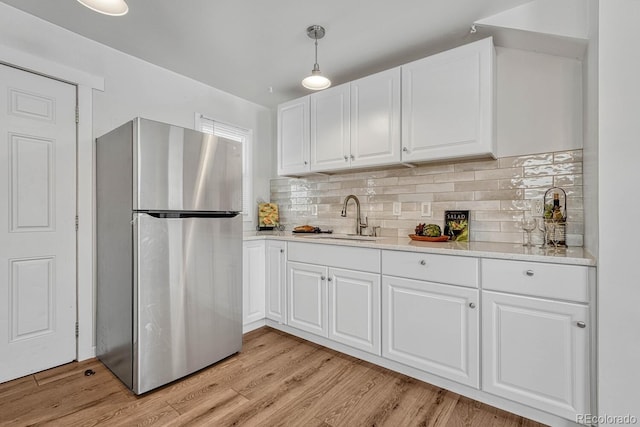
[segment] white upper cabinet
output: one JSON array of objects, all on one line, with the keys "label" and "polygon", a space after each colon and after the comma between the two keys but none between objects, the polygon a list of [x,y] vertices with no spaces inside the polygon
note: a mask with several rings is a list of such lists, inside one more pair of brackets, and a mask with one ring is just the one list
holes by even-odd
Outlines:
[{"label": "white upper cabinet", "polygon": [[310,95],[311,129],[310,147],[311,172],[343,170],[348,168],[378,166],[400,162],[400,68],[395,68]]},{"label": "white upper cabinet", "polygon": [[311,171],[317,171],[336,170],[350,166],[350,84],[344,84],[315,93],[310,96],[311,129],[310,144],[310,151]]},{"label": "white upper cabinet", "polygon": [[400,161],[400,110],[401,106],[400,91],[401,74],[400,67],[385,71],[351,82],[351,111],[351,145],[350,158],[352,167],[365,167],[397,163]]},{"label": "white upper cabinet", "polygon": [[491,37],[431,56],[402,66],[402,162],[417,162],[464,157],[491,156],[495,157],[496,149],[494,130],[494,98],[495,52]]},{"label": "white upper cabinet", "polygon": [[309,158],[309,144],[310,130],[309,121],[310,117],[309,112],[309,95],[305,97],[293,100],[278,106],[277,115],[277,153],[278,175],[296,175],[308,173],[310,171]]},{"label": "white upper cabinet", "polygon": [[278,108],[278,175],[295,175],[406,163],[497,155],[494,130],[495,52],[491,37],[319,92],[282,104]]}]

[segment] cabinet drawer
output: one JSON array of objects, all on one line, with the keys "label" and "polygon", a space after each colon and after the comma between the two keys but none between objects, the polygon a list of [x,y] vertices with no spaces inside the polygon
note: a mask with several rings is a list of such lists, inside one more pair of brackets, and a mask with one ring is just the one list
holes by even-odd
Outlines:
[{"label": "cabinet drawer", "polygon": [[520,261],[510,261],[491,259],[482,259],[482,281],[483,289],[500,291],[519,294],[581,302],[589,302],[588,275],[588,267],[563,265]]},{"label": "cabinet drawer", "polygon": [[471,287],[478,287],[478,259],[469,257],[460,257],[445,255],[438,255],[422,253],[394,251],[382,251],[382,274],[415,279]]},{"label": "cabinet drawer", "polygon": [[376,273],[380,273],[380,251],[376,249],[310,243],[288,242],[288,260],[293,261],[356,270]]}]

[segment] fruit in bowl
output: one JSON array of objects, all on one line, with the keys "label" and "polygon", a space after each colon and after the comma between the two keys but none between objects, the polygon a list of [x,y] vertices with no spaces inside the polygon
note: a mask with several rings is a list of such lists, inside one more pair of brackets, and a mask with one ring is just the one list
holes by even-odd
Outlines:
[{"label": "fruit in bowl", "polygon": [[428,224],[420,223],[415,229],[415,234],[419,236],[436,237],[441,236],[441,229],[439,225],[433,224]]}]

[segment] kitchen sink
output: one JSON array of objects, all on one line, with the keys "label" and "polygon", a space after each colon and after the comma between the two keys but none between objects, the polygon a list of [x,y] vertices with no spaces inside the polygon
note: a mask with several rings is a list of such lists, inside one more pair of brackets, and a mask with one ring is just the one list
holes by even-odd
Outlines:
[{"label": "kitchen sink", "polygon": [[353,234],[310,234],[306,235],[300,237],[309,238],[317,238],[337,240],[365,241],[375,241],[380,238],[368,236],[364,236]]}]

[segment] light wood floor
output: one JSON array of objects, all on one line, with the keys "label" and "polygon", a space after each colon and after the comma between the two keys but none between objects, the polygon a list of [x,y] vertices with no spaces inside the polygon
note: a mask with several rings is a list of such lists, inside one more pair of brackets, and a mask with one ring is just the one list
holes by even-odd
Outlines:
[{"label": "light wood floor", "polygon": [[[537,423],[480,403],[439,388],[280,332],[269,328],[263,328],[245,335],[242,352],[185,379],[138,397],[129,392],[97,359],[66,365],[9,382],[0,385],[0,426],[50,425],[55,426],[301,426],[309,427],[351,426],[502,426],[542,426]],[[93,369],[96,375],[84,376],[85,369]]]}]

